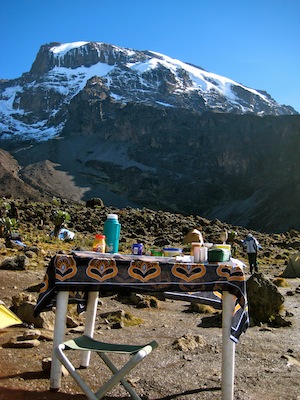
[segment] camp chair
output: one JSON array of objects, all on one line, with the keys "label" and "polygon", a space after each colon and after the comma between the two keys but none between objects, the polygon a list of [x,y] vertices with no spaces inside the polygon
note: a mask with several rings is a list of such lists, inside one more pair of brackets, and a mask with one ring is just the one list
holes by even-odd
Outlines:
[{"label": "camp chair", "polygon": [[[65,367],[90,400],[99,400],[111,389],[118,383],[121,382],[124,387],[129,393],[133,400],[142,400],[124,377],[141,361],[155,349],[158,345],[156,341],[153,341],[145,345],[131,345],[106,343],[95,340],[88,336],[84,335],[67,341],[66,341],[58,346],[55,350],[56,355],[60,361]],[[95,394],[91,390],[72,364],[63,351],[71,349],[73,350],[90,351],[95,351],[105,363],[114,375],[105,383],[99,389]],[[115,366],[108,357],[106,353],[122,353],[131,356],[128,362],[120,369]]]}]

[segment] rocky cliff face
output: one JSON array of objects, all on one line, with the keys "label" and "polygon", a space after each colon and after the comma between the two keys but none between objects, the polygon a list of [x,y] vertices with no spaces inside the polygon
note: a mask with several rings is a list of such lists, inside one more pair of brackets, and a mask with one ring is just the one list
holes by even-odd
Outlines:
[{"label": "rocky cliff face", "polygon": [[[14,153],[21,165],[26,166],[21,169],[22,178],[33,187],[54,195],[74,200],[101,197],[105,203],[120,207],[133,206],[205,216],[210,219],[217,218],[231,223],[264,231],[283,231],[293,228],[299,229],[300,183],[299,165],[300,137],[300,116],[283,116],[279,117],[233,116],[209,113],[201,116],[182,111],[175,113],[170,110],[165,113],[131,104],[121,109],[113,109],[112,103],[106,107],[116,118],[103,122],[97,129],[97,134],[92,134],[88,127],[89,116],[79,102],[71,119],[78,132],[65,125],[64,137],[37,144]],[[44,165],[47,159],[52,161]]]},{"label": "rocky cliff face", "polygon": [[[299,151],[300,147],[300,117],[291,107],[278,105],[267,93],[247,88],[235,82],[157,53],[135,51],[101,43],[83,42],[63,45],[54,43],[42,47],[29,73],[23,75],[20,79],[1,83],[0,111],[1,115],[0,135],[1,147],[12,152],[19,163],[18,178],[34,189],[35,196],[54,195],[77,201],[100,196],[108,205],[145,207],[189,214],[197,214],[260,230],[274,231],[300,227],[299,205],[300,199]],[[31,146],[23,146],[26,141]]]}]

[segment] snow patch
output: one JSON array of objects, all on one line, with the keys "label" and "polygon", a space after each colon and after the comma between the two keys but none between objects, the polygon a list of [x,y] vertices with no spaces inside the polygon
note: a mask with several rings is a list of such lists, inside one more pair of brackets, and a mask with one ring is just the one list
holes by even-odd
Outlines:
[{"label": "snow patch", "polygon": [[89,43],[90,42],[79,41],[77,42],[67,43],[61,44],[57,46],[50,48],[50,50],[55,56],[56,57],[64,57],[64,56],[67,52],[76,48],[78,48],[85,45]]}]

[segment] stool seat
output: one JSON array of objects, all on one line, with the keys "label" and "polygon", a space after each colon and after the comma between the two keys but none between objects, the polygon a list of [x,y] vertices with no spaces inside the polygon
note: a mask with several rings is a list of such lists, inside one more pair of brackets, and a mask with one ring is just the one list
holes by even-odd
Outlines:
[{"label": "stool seat", "polygon": [[[140,362],[155,349],[159,346],[156,341],[153,341],[144,345],[133,345],[109,343],[98,341],[88,336],[84,335],[61,343],[55,350],[55,354],[90,400],[99,400],[111,389],[120,382],[128,392],[133,400],[141,400],[141,399],[131,385],[124,377]],[[107,382],[102,385],[96,393],[92,391],[75,368],[64,352],[68,350],[75,350],[96,352],[109,368],[113,374],[111,378]],[[108,356],[109,353],[127,354],[130,358],[124,366],[119,370],[112,362]]]}]

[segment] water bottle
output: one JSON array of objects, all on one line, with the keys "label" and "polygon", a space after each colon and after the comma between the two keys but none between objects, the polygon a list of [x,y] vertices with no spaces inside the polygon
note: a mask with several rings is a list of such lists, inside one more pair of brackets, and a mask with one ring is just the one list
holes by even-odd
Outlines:
[{"label": "water bottle", "polygon": [[109,253],[118,253],[118,249],[120,233],[121,225],[118,220],[118,218],[117,214],[108,214],[107,217],[106,221],[104,223],[104,234],[106,238],[106,252]]}]

